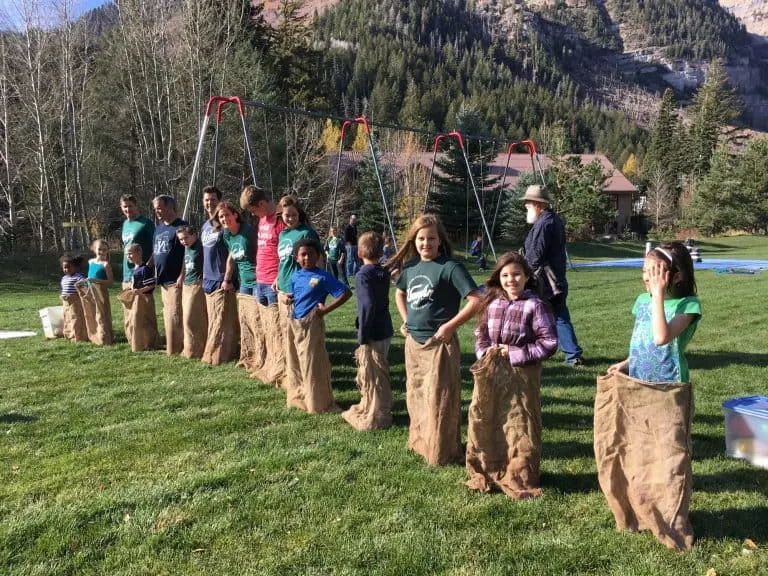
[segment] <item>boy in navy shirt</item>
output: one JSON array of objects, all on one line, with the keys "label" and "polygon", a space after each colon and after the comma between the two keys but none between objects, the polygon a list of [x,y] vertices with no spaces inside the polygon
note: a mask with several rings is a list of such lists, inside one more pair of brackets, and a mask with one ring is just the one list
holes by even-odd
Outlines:
[{"label": "boy in navy shirt", "polygon": [[[351,290],[331,274],[318,267],[317,263],[323,251],[318,241],[311,238],[302,238],[294,245],[294,257],[300,268],[291,278],[291,295],[293,302],[292,318],[287,322],[286,347],[286,371],[285,386],[287,393],[287,406],[301,409],[310,413],[334,412],[339,410],[334,401],[331,385],[331,366],[325,343],[325,327],[323,316],[338,308],[351,297]],[[335,298],[330,304],[325,305],[326,298],[330,295]]]},{"label": "boy in navy shirt", "polygon": [[376,232],[366,232],[358,239],[358,256],[363,263],[356,276],[357,317],[358,341],[360,345],[355,354],[358,366],[356,381],[361,393],[361,401],[341,415],[356,429],[363,431],[390,427],[392,420],[392,396],[389,376],[388,353],[393,330],[389,307],[390,273],[379,264],[384,252],[385,239]]},{"label": "boy in navy shirt", "polygon": [[126,338],[131,346],[132,351],[136,352],[155,349],[159,342],[154,296],[153,294],[156,284],[155,270],[144,262],[142,246],[136,242],[127,246],[125,254],[128,263],[132,265],[131,274],[131,289],[123,290],[118,297],[124,305]]}]

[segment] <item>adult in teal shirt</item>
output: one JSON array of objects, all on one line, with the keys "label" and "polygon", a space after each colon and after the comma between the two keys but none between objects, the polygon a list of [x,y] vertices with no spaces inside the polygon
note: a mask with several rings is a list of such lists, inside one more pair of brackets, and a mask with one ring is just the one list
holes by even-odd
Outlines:
[{"label": "adult in teal shirt", "polygon": [[246,223],[242,222],[240,212],[229,202],[225,201],[218,204],[217,215],[218,219],[224,229],[223,240],[229,251],[224,281],[222,287],[226,290],[231,290],[233,286],[234,265],[237,266],[240,284],[240,293],[255,296],[257,287],[255,270],[256,242],[255,229]]},{"label": "adult in teal shirt", "polygon": [[121,235],[123,250],[123,267],[122,282],[125,287],[130,287],[132,280],[133,265],[129,263],[126,250],[132,244],[139,244],[142,249],[142,254],[145,262],[149,261],[153,250],[154,225],[152,221],[139,213],[136,196],[127,194],[120,197],[120,208],[126,219],[123,223]]}]

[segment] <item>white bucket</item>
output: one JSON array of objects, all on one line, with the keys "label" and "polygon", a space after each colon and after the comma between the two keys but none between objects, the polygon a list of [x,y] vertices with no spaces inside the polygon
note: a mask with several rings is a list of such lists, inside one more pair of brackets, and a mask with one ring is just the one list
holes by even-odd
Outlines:
[{"label": "white bucket", "polygon": [[43,308],[39,312],[42,323],[44,333],[47,338],[55,338],[63,336],[63,306]]}]

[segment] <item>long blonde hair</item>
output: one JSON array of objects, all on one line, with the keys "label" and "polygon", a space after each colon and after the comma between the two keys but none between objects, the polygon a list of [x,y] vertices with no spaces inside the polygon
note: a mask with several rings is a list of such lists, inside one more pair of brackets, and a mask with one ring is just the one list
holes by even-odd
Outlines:
[{"label": "long blonde hair", "polygon": [[439,218],[433,214],[423,214],[416,218],[411,226],[401,247],[398,251],[387,263],[389,269],[395,271],[401,270],[404,264],[419,257],[415,242],[416,237],[420,229],[435,226],[440,244],[439,248],[440,254],[452,259],[453,254],[453,250],[445,228]]}]

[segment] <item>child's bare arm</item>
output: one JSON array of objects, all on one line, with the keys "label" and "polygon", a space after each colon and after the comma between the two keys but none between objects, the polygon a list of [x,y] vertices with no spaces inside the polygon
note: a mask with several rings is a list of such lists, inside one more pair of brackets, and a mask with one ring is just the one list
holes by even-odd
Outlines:
[{"label": "child's bare arm", "polygon": [[323,316],[331,312],[349,300],[352,294],[350,289],[346,288],[343,294],[335,299],[328,305],[318,304],[317,309],[319,313]]}]

